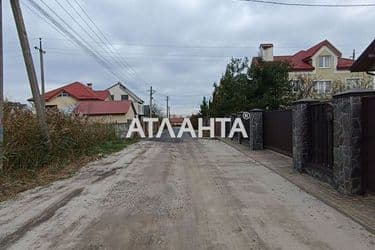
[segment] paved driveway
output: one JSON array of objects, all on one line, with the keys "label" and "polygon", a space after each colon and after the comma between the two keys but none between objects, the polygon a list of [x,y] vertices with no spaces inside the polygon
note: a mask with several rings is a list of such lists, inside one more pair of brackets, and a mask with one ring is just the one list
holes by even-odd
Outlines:
[{"label": "paved driveway", "polygon": [[195,140],[186,138],[175,140],[164,140],[142,141],[117,154],[89,165],[73,178],[57,182],[50,186],[28,191],[20,195],[17,199],[0,204],[0,248],[23,249],[187,249],[363,249],[375,249],[374,236],[350,219],[301,190],[281,177],[253,161],[228,145],[216,140]]}]

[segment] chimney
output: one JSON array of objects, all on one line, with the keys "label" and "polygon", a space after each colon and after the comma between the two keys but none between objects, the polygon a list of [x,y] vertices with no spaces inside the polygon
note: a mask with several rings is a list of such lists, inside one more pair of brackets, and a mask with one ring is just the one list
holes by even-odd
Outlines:
[{"label": "chimney", "polygon": [[93,86],[93,84],[91,83],[87,83],[87,85],[91,90]]},{"label": "chimney", "polygon": [[259,55],[263,61],[273,61],[273,45],[272,43],[269,43],[265,44],[260,44],[260,48]]}]

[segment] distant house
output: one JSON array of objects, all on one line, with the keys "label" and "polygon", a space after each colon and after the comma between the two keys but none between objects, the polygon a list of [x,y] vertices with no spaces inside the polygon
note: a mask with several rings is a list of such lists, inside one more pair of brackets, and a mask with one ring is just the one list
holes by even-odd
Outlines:
[{"label": "distant house", "polygon": [[351,70],[353,72],[365,72],[370,75],[375,75],[375,38],[372,42],[352,65]]},{"label": "distant house", "polygon": [[93,122],[112,123],[116,123],[121,124],[130,123],[133,118],[137,116],[137,113],[134,106],[132,101],[128,100],[123,101],[84,101],[80,103],[76,106],[74,110],[74,114],[88,117],[89,120]]},{"label": "distant house", "polygon": [[171,117],[170,119],[169,117],[170,123],[173,127],[174,126],[180,127],[182,124],[184,120],[184,117]]},{"label": "distant house", "polygon": [[[342,53],[327,40],[325,40],[317,44],[306,50],[301,50],[292,55],[274,56],[273,51],[273,44],[261,44],[260,47],[259,56],[252,59],[252,64],[256,64],[263,61],[268,62],[273,61],[286,62],[290,64],[291,70],[289,73],[289,78],[293,83],[293,91],[301,91],[306,89],[306,86],[300,86],[303,84],[310,84],[311,95],[324,97],[331,96],[333,93],[347,89],[362,87],[369,87],[372,81],[372,78],[364,73],[360,72],[351,73],[350,69],[354,61],[351,59],[342,57]],[[301,81],[305,78],[305,82]]]},{"label": "distant house", "polygon": [[[46,92],[42,97],[45,102],[46,108],[55,108],[67,112],[71,112],[80,102],[87,101],[110,101],[111,99],[110,94],[108,90],[93,90],[91,83],[85,84],[79,82],[75,82],[63,86],[53,90]],[[34,101],[30,97],[29,101]]]},{"label": "distant house", "polygon": [[136,95],[125,86],[122,83],[118,82],[106,90],[110,92],[111,99],[115,101],[127,100],[131,100],[134,104],[136,110],[138,114],[139,115],[143,116],[144,114],[144,109],[143,104],[144,106],[144,101]]}]

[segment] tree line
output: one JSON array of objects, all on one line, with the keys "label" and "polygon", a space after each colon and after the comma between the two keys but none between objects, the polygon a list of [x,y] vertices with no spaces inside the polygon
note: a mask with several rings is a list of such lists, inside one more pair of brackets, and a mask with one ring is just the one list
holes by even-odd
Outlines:
[{"label": "tree line", "polygon": [[199,115],[205,117],[209,116],[214,117],[220,117],[229,115],[229,114],[241,111],[247,111],[256,108],[267,110],[273,110],[282,109],[290,105],[294,99],[294,95],[292,91],[292,84],[287,77],[290,70],[290,65],[285,62],[273,62],[260,61],[249,65],[248,58],[232,58],[230,62],[227,64],[226,69],[219,82],[213,84],[213,91],[210,98],[204,97],[200,106],[200,110]]}]

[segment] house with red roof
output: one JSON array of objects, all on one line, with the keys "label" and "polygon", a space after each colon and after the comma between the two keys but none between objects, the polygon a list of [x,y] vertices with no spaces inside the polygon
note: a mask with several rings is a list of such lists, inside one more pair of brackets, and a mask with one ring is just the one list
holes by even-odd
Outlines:
[{"label": "house with red roof", "polygon": [[[308,89],[312,92],[307,95],[327,97],[337,92],[352,88],[365,88],[372,87],[372,78],[368,75],[362,72],[351,72],[350,70],[353,64],[354,60],[349,58],[344,58],[341,52],[331,43],[327,39],[304,50],[300,50],[293,54],[277,56],[274,55],[274,45],[271,43],[260,44],[259,53],[258,57],[253,57],[252,64],[259,64],[263,62],[287,62],[291,67],[289,74],[289,78],[293,83],[293,90],[297,92]],[[303,85],[307,84],[312,86],[309,88]]]},{"label": "house with red roof", "polygon": [[[108,90],[94,90],[91,83],[85,84],[78,82],[74,82],[47,92],[42,96],[45,102],[46,108],[55,108],[67,112],[71,112],[80,102],[87,101],[110,101],[111,97]],[[29,101],[34,101],[30,97]]]},{"label": "house with red roof", "polygon": [[[124,98],[121,100],[114,100],[109,89],[103,90],[94,90],[92,83],[84,84],[80,82],[74,82],[52,90],[45,93],[42,97],[44,99],[46,108],[54,108],[64,112],[72,113],[76,115],[85,116],[89,120],[94,122],[113,123],[123,124],[127,123],[139,115],[138,111],[132,98]],[[29,101],[34,101],[31,97]]]},{"label": "house with red roof", "polygon": [[137,116],[137,113],[134,105],[132,101],[128,100],[121,101],[84,101],[79,103],[73,110],[74,114],[87,117],[89,121],[95,122],[110,123],[124,124],[126,123],[130,124],[131,120]]}]

